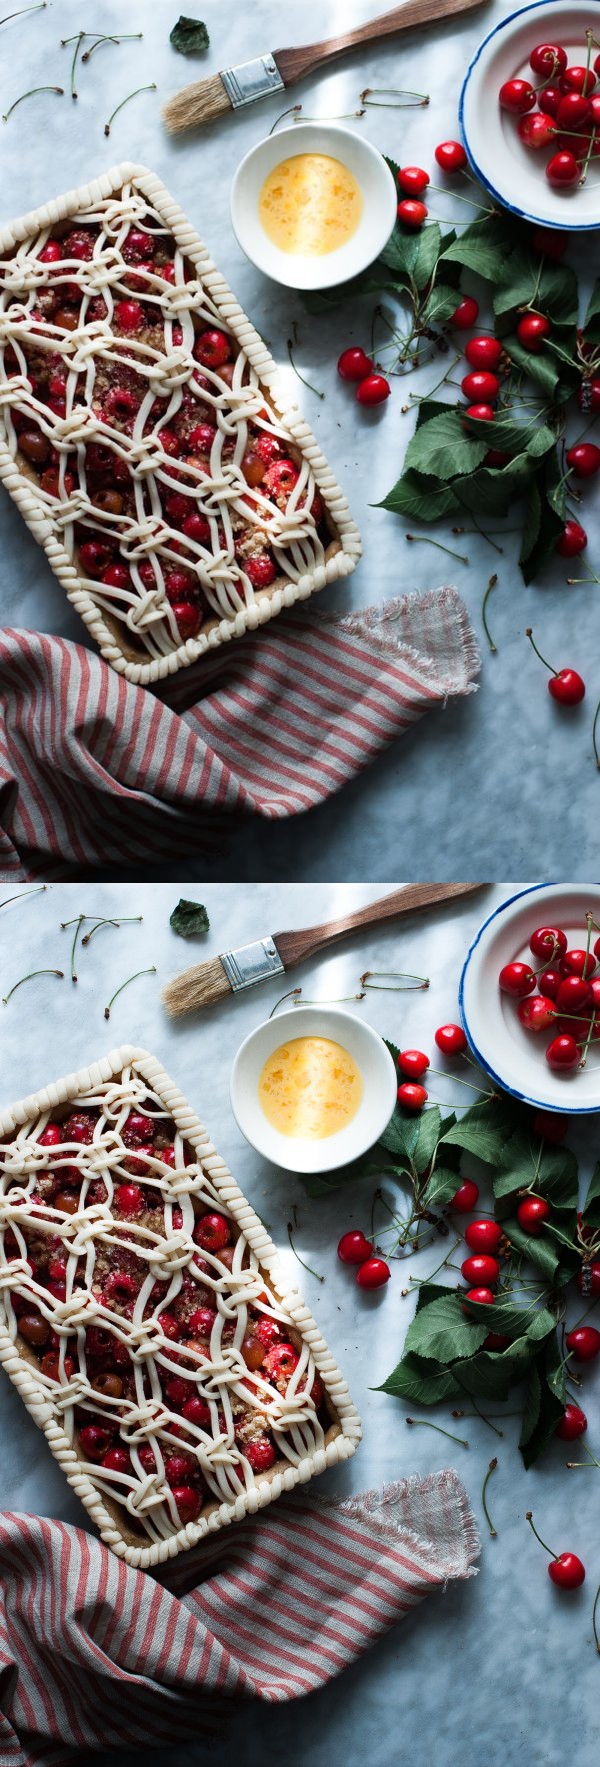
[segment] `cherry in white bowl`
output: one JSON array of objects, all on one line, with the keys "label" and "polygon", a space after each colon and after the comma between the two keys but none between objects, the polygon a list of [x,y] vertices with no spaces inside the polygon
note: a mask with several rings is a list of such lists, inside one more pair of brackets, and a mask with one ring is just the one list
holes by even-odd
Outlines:
[{"label": "cherry in white bowl", "polygon": [[586,64],[586,30],[595,26],[600,41],[600,21],[594,15],[598,8],[581,5],[578,0],[533,0],[532,4],[513,12],[493,29],[479,47],[468,68],[462,90],[459,111],[461,130],[471,167],[479,181],[499,205],[534,224],[563,230],[582,231],[600,228],[600,159],[592,161],[584,185],[561,189],[552,186],[544,172],[548,153],[530,150],[520,138],[516,117],[501,107],[498,95],[503,84],[516,78],[537,87],[544,77],[530,68],[529,57],[538,44],[555,43],[566,51],[569,65]]},{"label": "cherry in white bowl", "polygon": [[[460,987],[460,1008],[464,1027],[472,1053],[482,1068],[499,1088],[537,1109],[576,1114],[600,1113],[600,1043],[591,1042],[584,1067],[576,1066],[563,1072],[552,1069],[546,1058],[546,1048],[553,1031],[535,1035],[521,1023],[518,1012],[519,1001],[500,989],[498,977],[505,964],[524,963],[535,971],[544,960],[530,951],[531,935],[540,927],[558,927],[566,933],[568,948],[586,947],[586,915],[590,911],[600,926],[600,887],[596,885],[541,884],[529,886],[502,904],[481,926],[465,960]],[[592,948],[599,934],[592,932]]]}]

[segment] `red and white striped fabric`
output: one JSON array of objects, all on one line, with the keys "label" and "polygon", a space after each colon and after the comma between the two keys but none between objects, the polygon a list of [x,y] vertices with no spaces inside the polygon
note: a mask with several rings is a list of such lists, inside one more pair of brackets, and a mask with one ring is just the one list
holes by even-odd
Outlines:
[{"label": "red and white striped fabric", "polygon": [[374,1491],[342,1501],[314,1498],[276,1504],[263,1514],[222,1532],[197,1552],[182,1556],[160,1574],[170,1587],[128,1567],[98,1541],[76,1527],[23,1514],[0,1514],[0,1761],[4,1767],[61,1767],[95,1748],[171,1745],[222,1733],[234,1700],[288,1701],[312,1692],[349,1666],[386,1631],[430,1593],[453,1580],[473,1576],[479,1545],[466,1494],[455,1472],[448,1470],[427,1477],[403,1480],[378,1497]]},{"label": "red and white striped fabric", "polygon": [[343,617],[286,616],[164,685],[162,697],[126,682],[91,651],[60,638],[21,630],[0,631],[0,858],[3,879],[64,879],[98,865],[151,865],[197,853],[217,812],[285,817],[310,809],[337,791],[430,708],[473,690],[479,661],[466,610],[455,589],[447,587]]}]

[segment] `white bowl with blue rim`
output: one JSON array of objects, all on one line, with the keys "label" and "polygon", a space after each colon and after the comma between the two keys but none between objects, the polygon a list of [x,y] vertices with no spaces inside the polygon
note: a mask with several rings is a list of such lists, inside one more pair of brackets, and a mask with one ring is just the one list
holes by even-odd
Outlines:
[{"label": "white bowl with blue rim", "polygon": [[537,43],[552,42],[566,48],[569,64],[585,65],[587,52],[585,30],[593,25],[600,41],[600,9],[596,1],[587,7],[576,0],[534,0],[500,22],[481,43],[468,68],[460,95],[459,116],[462,139],[474,174],[495,201],[515,215],[536,224],[561,230],[584,231],[600,228],[600,160],[592,161],[584,186],[561,190],[552,187],[545,175],[545,165],[552,152],[528,150],[518,137],[518,118],[499,107],[498,92],[504,82],[514,77],[529,79],[534,88],[542,83],[529,67],[529,56]]},{"label": "white bowl with blue rim", "polygon": [[[600,926],[600,885],[539,884],[524,888],[498,907],[480,927],[463,966],[459,996],[462,1021],[471,1050],[482,1069],[500,1089],[534,1108],[576,1114],[600,1113],[600,1043],[591,1043],[585,1067],[559,1073],[549,1067],[544,1054],[552,1032],[535,1033],[525,1030],[518,1019],[518,1001],[499,990],[499,972],[508,961],[523,961],[538,969],[542,960],[532,957],[528,943],[535,928],[547,925],[561,927],[567,935],[569,948],[586,947],[586,915],[589,909]],[[592,932],[592,946],[599,934]]]}]

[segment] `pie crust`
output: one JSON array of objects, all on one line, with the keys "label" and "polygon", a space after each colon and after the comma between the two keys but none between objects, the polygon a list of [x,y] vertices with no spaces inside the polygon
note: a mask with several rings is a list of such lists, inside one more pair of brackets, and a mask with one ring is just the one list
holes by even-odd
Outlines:
[{"label": "pie crust", "polygon": [[[126,162],[85,186],[52,201],[0,231],[0,475],[108,663],[136,684],[158,681],[230,639],[242,635],[354,569],[362,547],[345,498],[307,424],[282,394],[275,364],[185,216],[158,178],[145,168]],[[217,435],[206,457],[171,458],[159,439],[186,399],[198,402],[198,419],[210,417]],[[256,436],[276,438],[298,475],[291,490],[277,494],[264,482],[252,487],[241,468]],[[121,513],[99,505],[85,465],[89,444],[114,454],[126,486]],[[201,629],[184,642],[164,588],[168,571],[190,572],[204,614]],[[110,550],[110,564],[126,565],[125,583],[110,585],[85,573],[80,554],[81,535],[100,529]],[[59,488],[54,492],[41,487],[42,472],[22,452],[8,408],[16,409],[21,434],[28,418],[50,447]],[[68,236],[71,221],[94,238],[92,259],[42,262],[38,255],[49,243]],[[192,353],[203,327],[225,332],[235,358],[227,371],[200,365]],[[210,533],[202,542],[185,537],[164,509],[169,492],[206,517]],[[130,229],[172,250],[169,282],[154,265],[133,260],[126,246]],[[32,352],[52,357],[57,383],[66,382],[65,395],[49,407],[46,380],[41,391],[26,372]],[[107,410],[102,395],[123,386],[123,375],[142,387],[128,423]],[[273,581],[253,587],[244,565],[264,540]],[[146,317],[139,335],[123,332],[119,317],[123,303],[137,305]],[[57,288],[74,303],[69,313],[55,307]]]},{"label": "pie crust", "polygon": [[[127,1045],[0,1114],[0,1359],[104,1540],[122,1559],[141,1568],[157,1565],[353,1453],[360,1439],[361,1424],[344,1380],[306,1305],[282,1277],[275,1248],[266,1230],[238,1188],[191,1107],[152,1055]],[[157,1321],[183,1306],[183,1280],[214,1291],[215,1320],[204,1348],[170,1341]],[[250,1367],[240,1351],[251,1315],[278,1328],[298,1359],[290,1377]],[[95,1366],[87,1333],[98,1326],[126,1348],[130,1370],[122,1397],[91,1387]],[[182,1525],[164,1470],[164,1459],[183,1452],[194,1457],[204,1504],[197,1519]],[[129,1472],[109,1471],[85,1458],[79,1436],[87,1414],[131,1454]],[[42,1346],[35,1350],[18,1328],[27,1311],[24,1296],[73,1354],[66,1368],[64,1346],[54,1378],[41,1370]],[[130,1113],[145,1110],[158,1119],[154,1132],[173,1135],[171,1163],[121,1137]],[[67,1186],[76,1166],[86,1187],[76,1212],[66,1213],[58,1202],[40,1201],[49,1168],[62,1158]],[[97,1116],[93,1142],[38,1145],[45,1128],[87,1109]],[[152,1175],[141,1179],[147,1197],[160,1196],[160,1224],[151,1203],[138,1221],[121,1213],[115,1190],[122,1184],[137,1188],[123,1160]],[[238,1233],[227,1264],[191,1237],[216,1211]],[[133,1266],[147,1268],[137,1300],[126,1305],[106,1297],[103,1271]],[[66,1290],[29,1262],[38,1236],[50,1235],[67,1266]],[[182,1421],[182,1400],[173,1405],[163,1389],[172,1376],[205,1402],[212,1417],[202,1428]],[[272,1441],[278,1455],[267,1471],[252,1471],[244,1449],[256,1434]],[[151,1444],[155,1469],[145,1472],[136,1456]],[[106,1199],[85,1203],[90,1182],[98,1197],[99,1182]],[[181,1225],[173,1226],[172,1207],[180,1210]],[[37,1207],[27,1197],[35,1183]]]}]

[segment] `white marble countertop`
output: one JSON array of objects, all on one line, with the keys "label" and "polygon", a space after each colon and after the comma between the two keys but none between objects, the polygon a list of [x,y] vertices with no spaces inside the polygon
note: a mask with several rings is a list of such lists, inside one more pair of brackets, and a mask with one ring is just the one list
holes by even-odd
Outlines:
[{"label": "white marble countertop", "polygon": [[[346,490],[365,539],[365,558],[349,582],[320,596],[320,607],[354,607],[381,601],[404,589],[434,587],[449,571],[468,605],[479,637],[482,594],[492,570],[500,580],[490,611],[499,654],[490,657],[484,644],[480,692],[428,717],[349,789],[296,824],[251,822],[233,828],[225,857],[190,854],[188,877],[349,879],[361,874],[383,880],[401,864],[405,877],[527,875],[531,851],[554,852],[548,825],[570,855],[571,874],[583,878],[594,851],[598,780],[591,753],[591,719],[600,690],[600,647],[592,614],[595,587],[564,588],[568,567],[557,559],[535,588],[524,589],[516,562],[517,534],[507,535],[501,557],[475,533],[454,544],[470,558],[469,567],[447,559],[429,545],[407,546],[400,518],[373,507],[397,478],[413,419],[400,413],[409,389],[421,393],[438,379],[438,359],[395,388],[392,400],[379,412],[359,413],[334,371],[341,346],[366,339],[356,305],[319,319],[308,317],[300,297],[279,288],[245,260],[236,244],[229,217],[229,184],[240,157],[267,132],[287,101],[281,94],[195,135],[170,139],[160,121],[160,103],[180,85],[273,46],[324,37],[382,11],[385,0],[305,0],[300,17],[291,0],[204,0],[193,9],[208,21],[212,45],[206,57],[188,62],[169,49],[168,33],[178,13],[177,1],[97,0],[92,21],[106,30],[143,29],[144,42],[102,48],[80,78],[78,104],[48,96],[31,99],[0,130],[0,219],[7,220],[127,157],[154,167],[181,203],[271,349]],[[310,116],[352,112],[364,85],[395,85],[431,93],[429,109],[372,110],[354,126],[401,162],[431,164],[434,143],[457,133],[456,104],[466,62],[483,33],[513,8],[512,0],[493,0],[455,23],[362,52],[291,93]],[[0,621],[90,641],[13,504],[0,499]],[[68,51],[58,43],[88,22],[79,0],[53,0],[48,10],[14,22],[1,31],[0,111],[28,86],[54,81],[68,85]],[[523,634],[531,623],[551,660],[579,667],[588,678],[588,699],[574,712],[560,713],[547,694],[545,678]],[[304,374],[327,394],[323,402],[295,381],[287,360],[287,340],[298,323],[297,358]],[[126,92],[155,79],[160,91],[138,97],[116,120],[106,142],[103,121]],[[599,564],[600,523],[588,490],[584,518],[590,534],[589,562]],[[431,197],[431,214],[453,219],[458,208],[452,195]],[[597,246],[587,238],[578,258],[587,265]],[[447,542],[443,524],[428,531]],[[167,858],[156,876],[172,876]]]},{"label": "white marble countertop", "polygon": [[[404,1405],[374,1390],[397,1362],[414,1303],[400,1294],[408,1276],[434,1270],[441,1254],[435,1247],[395,1267],[388,1287],[374,1296],[362,1296],[336,1258],[336,1242],[346,1227],[368,1225],[372,1188],[369,1182],[324,1201],[307,1200],[301,1182],[268,1165],[241,1139],[229,1104],[229,1072],[237,1044],[270,1010],[286,986],[277,979],[198,1018],[170,1024],[159,1002],[159,986],[188,963],[270,932],[335,917],[384,893],[367,885],[208,886],[194,893],[207,903],[212,926],[205,941],[183,942],[168,928],[177,886],[61,885],[4,909],[0,918],[0,993],[28,969],[49,965],[68,968],[68,935],[58,924],[78,913],[143,914],[143,924],[100,933],[78,963],[79,984],[42,977],[19,990],[2,1013],[2,1107],[127,1040],[144,1045],[159,1057],[198,1111],[223,1156],[283,1250],[284,1262],[312,1308],[347,1378],[364,1422],[364,1441],[352,1462],[325,1475],[320,1487],[344,1493],[453,1463],[465,1482],[482,1533],[481,1574],[427,1603],[364,1658],[351,1675],[287,1709],[246,1707],[220,1757],[222,1767],[256,1767],[257,1761],[284,1760],[287,1767],[326,1767],[343,1760],[351,1767],[386,1767],[398,1758],[413,1767],[561,1767],[574,1753],[579,1767],[596,1767],[599,1664],[591,1634],[592,1595],[600,1577],[597,1480],[593,1469],[584,1480],[563,1469],[570,1451],[556,1441],[535,1469],[526,1474],[517,1449],[519,1418],[507,1419],[503,1441],[474,1416],[462,1425],[449,1423],[448,1408],[421,1414],[468,1437],[469,1452],[427,1429],[407,1430]],[[507,884],[483,892],[461,908],[351,942],[294,974],[308,998],[351,994],[363,969],[394,967],[430,974],[428,993],[372,994],[354,1009],[395,1042],[431,1048],[434,1026],[457,1015],[457,981],[467,945],[480,921],[511,889]],[[51,1514],[87,1527],[86,1518],[15,1391],[4,1378],[0,1383],[0,1482],[3,1506]],[[589,1579],[577,1594],[564,1597],[549,1584],[545,1560],[523,1518],[531,1506],[545,1539],[584,1557]],[[583,1379],[590,1444],[599,1451],[597,1368]],[[499,1538],[487,1538],[480,1500],[482,1477],[493,1454],[499,1463],[488,1494]],[[139,980],[116,1003],[107,1026],[103,1006],[125,975],[154,962],[159,973]],[[586,1180],[595,1155],[593,1130],[582,1122],[572,1137]],[[294,1203],[298,1208],[297,1250],[325,1282],[296,1266],[285,1233]],[[201,1743],[177,1753],[177,1767],[204,1767]],[[449,1102],[457,1097],[452,1078],[431,1085],[431,1094]],[[162,1750],[157,1767],[175,1767],[175,1755]],[[121,1756],[111,1752],[110,1767],[120,1767]]]}]

